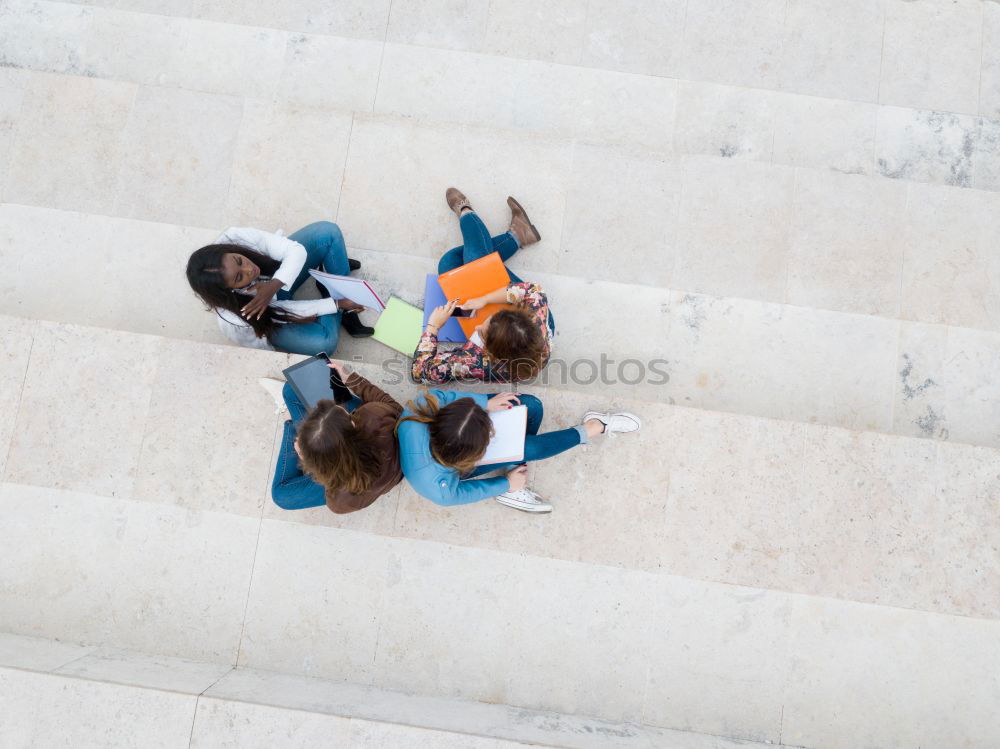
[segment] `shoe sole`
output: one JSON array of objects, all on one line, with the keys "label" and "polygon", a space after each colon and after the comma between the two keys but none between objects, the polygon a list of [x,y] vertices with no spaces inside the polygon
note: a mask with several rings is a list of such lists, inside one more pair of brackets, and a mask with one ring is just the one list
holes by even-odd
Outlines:
[{"label": "shoe sole", "polygon": [[[604,417],[604,413],[589,411],[584,416],[583,421],[585,422],[591,418],[595,418],[604,421],[600,417]],[[634,418],[637,425],[636,429],[630,431],[639,431],[642,426],[642,420],[633,414],[628,418]],[[630,433],[628,432],[612,432],[615,433]],[[606,433],[611,435],[611,432]]]},{"label": "shoe sole", "polygon": [[527,222],[528,221],[530,230],[535,234],[535,242],[541,241],[541,237],[540,233],[535,226],[531,223],[527,213],[517,200],[509,196],[507,200],[508,204],[511,208],[515,208],[521,212]]},{"label": "shoe sole", "polygon": [[550,505],[543,508],[522,506],[497,499],[496,501],[500,504],[509,508],[533,514],[538,514],[551,513],[553,508]]}]

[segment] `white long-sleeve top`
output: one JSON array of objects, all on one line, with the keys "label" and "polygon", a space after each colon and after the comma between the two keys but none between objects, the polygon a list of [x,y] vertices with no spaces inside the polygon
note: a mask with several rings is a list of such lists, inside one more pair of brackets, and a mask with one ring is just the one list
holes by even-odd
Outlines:
[{"label": "white long-sleeve top", "polygon": [[[307,252],[302,245],[277,233],[271,233],[248,227],[231,227],[224,232],[215,242],[238,245],[260,252],[281,263],[272,278],[282,281],[282,290],[288,291],[301,272],[307,258]],[[266,338],[258,338],[253,329],[242,317],[227,310],[216,308],[219,328],[232,341],[242,346],[270,350],[274,350]],[[337,312],[337,302],[330,298],[303,300],[271,300],[268,306],[278,308],[300,317],[318,316]],[[251,296],[257,291],[252,287],[239,292]]]}]

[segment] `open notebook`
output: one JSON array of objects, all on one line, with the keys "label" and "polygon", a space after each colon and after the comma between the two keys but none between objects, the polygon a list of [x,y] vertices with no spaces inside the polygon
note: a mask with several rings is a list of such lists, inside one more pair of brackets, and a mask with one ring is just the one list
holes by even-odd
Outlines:
[{"label": "open notebook", "polygon": [[489,465],[503,463],[518,462],[523,460],[525,443],[527,420],[527,406],[519,405],[509,409],[489,413],[493,424],[494,434],[483,457],[478,461],[476,465]]},{"label": "open notebook", "polygon": [[329,291],[331,298],[336,300],[347,299],[372,310],[379,311],[385,310],[385,305],[365,280],[348,276],[335,275],[316,270],[309,270],[310,274],[315,280]]}]

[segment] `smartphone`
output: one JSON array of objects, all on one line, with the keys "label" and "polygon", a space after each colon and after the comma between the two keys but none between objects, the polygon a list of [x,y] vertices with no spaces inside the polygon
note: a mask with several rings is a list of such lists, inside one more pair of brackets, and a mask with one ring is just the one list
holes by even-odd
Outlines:
[{"label": "smartphone", "polygon": [[[354,396],[350,390],[343,381],[338,372],[331,368],[329,371],[330,386],[333,393],[334,403],[341,404],[351,400]],[[316,356],[322,359],[328,364],[330,363],[329,356],[325,353],[321,353]]]},{"label": "smartphone", "polygon": [[470,318],[475,316],[475,310],[466,310],[456,306],[453,310],[451,314],[452,317],[466,318]]}]

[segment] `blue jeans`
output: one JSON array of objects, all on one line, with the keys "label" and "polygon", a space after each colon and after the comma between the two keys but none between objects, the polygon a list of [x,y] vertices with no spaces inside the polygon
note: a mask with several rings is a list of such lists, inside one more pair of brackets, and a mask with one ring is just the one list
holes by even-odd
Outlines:
[{"label": "blue jeans", "polygon": [[[286,383],[283,389],[283,396],[291,417],[285,424],[272,485],[272,499],[279,507],[289,510],[311,508],[325,505],[325,489],[303,473],[294,445],[297,424],[306,416],[306,409],[296,395],[290,385]],[[343,405],[350,412],[355,410],[363,402],[356,397]]]},{"label": "blue jeans", "polygon": [[518,397],[522,405],[528,408],[524,458],[520,463],[507,463],[478,466],[467,478],[498,470],[508,470],[521,464],[550,458],[587,441],[585,429],[582,425],[538,435],[543,416],[543,405],[537,397],[527,394],[519,394]]},{"label": "blue jeans", "polygon": [[[309,269],[321,269],[331,274],[348,275],[349,267],[345,242],[341,231],[335,223],[320,221],[309,225],[292,234],[288,238],[303,245],[307,252],[307,259],[302,270],[288,291],[280,290],[275,298],[279,300],[290,300],[305,281],[310,278]],[[276,332],[271,335],[270,342],[277,350],[289,353],[312,355],[322,352],[333,354],[339,341],[341,313],[319,316],[314,322],[290,323],[277,326]]]},{"label": "blue jeans", "polygon": [[[463,238],[463,245],[453,248],[444,254],[439,262],[438,273],[442,274],[497,251],[505,264],[520,249],[516,239],[510,231],[492,238],[485,224],[475,212],[465,212],[459,220]],[[508,268],[506,268],[512,282],[520,283],[521,279]],[[548,321],[551,332],[555,331],[554,319],[550,311]]]}]

